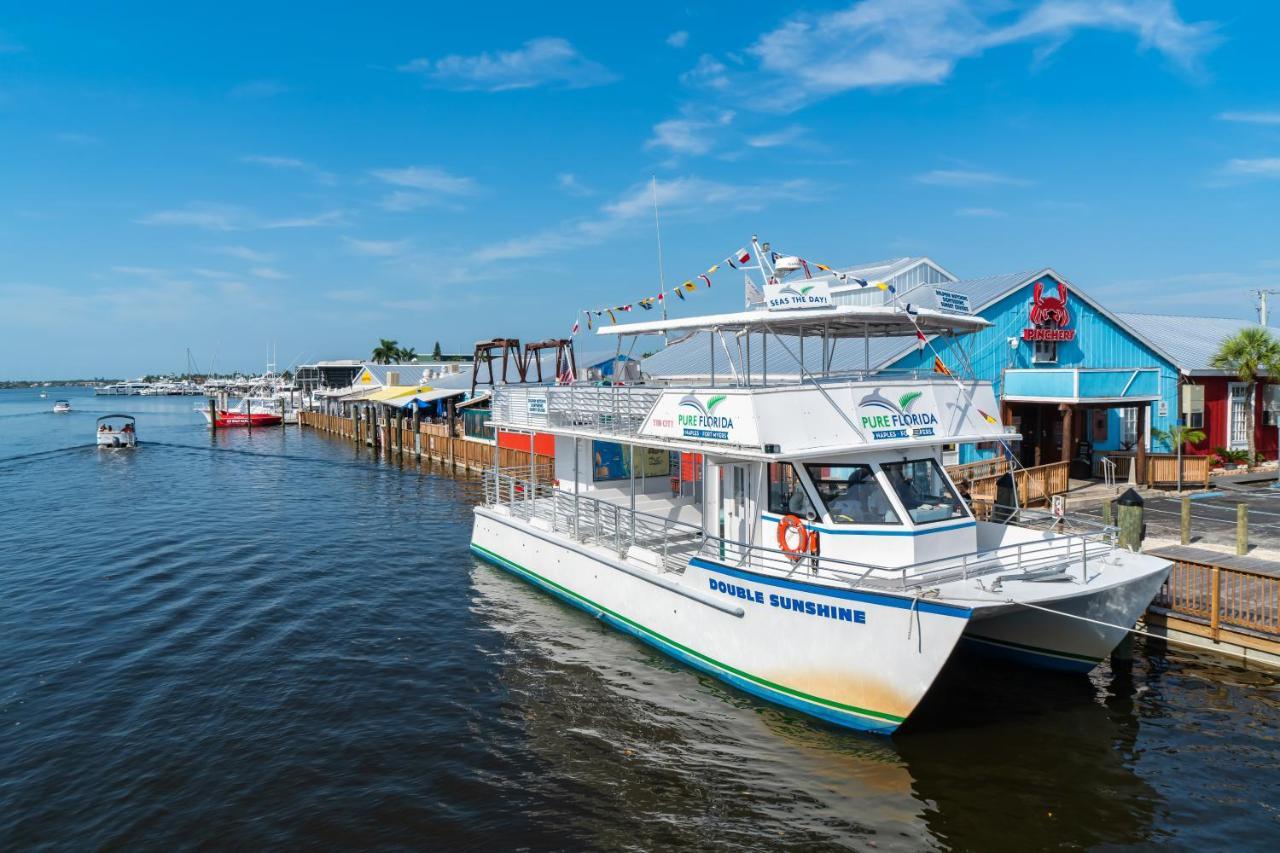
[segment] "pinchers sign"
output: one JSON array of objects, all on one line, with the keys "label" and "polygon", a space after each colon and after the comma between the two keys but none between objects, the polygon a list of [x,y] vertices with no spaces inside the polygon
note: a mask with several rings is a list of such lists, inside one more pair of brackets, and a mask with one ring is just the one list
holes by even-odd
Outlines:
[{"label": "pinchers sign", "polygon": [[1070,322],[1070,311],[1068,305],[1068,289],[1066,283],[1056,282],[1056,293],[1046,292],[1045,279],[1035,282],[1033,293],[1033,301],[1029,311],[1030,327],[1022,329],[1022,339],[1026,341],[1073,341],[1075,336],[1075,329],[1066,328]]}]

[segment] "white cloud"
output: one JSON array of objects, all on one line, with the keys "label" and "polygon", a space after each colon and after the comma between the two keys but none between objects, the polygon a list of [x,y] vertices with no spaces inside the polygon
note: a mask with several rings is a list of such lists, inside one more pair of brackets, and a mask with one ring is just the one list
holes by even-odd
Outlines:
[{"label": "white cloud", "polygon": [[257,155],[248,155],[240,158],[241,162],[267,166],[272,168],[287,169],[308,169],[308,164],[299,159],[290,157]]},{"label": "white cloud", "polygon": [[682,48],[687,45],[689,37],[689,33],[683,30],[679,30],[669,34],[665,40],[666,44],[674,48]]},{"label": "white cloud", "polygon": [[526,41],[521,48],[509,51],[487,52],[471,56],[451,55],[435,60],[420,57],[400,66],[399,70],[422,75],[431,84],[445,88],[468,90],[501,91],[555,85],[567,88],[580,88],[610,83],[618,78],[604,66],[582,56],[566,38],[542,37]]},{"label": "white cloud", "polygon": [[410,166],[405,168],[372,170],[371,174],[384,183],[400,188],[385,196],[378,204],[386,210],[400,212],[416,209],[425,206],[472,195],[479,190],[473,178],[455,175],[436,167]]},{"label": "white cloud", "polygon": [[755,148],[771,148],[784,146],[798,141],[808,130],[801,126],[791,126],[780,130],[750,137],[746,141],[749,146]]},{"label": "white cloud", "polygon": [[1280,157],[1273,157],[1269,158],[1241,159],[1231,159],[1220,170],[1225,176],[1244,178],[1280,178]]},{"label": "white cloud", "polygon": [[559,189],[569,195],[580,197],[586,197],[596,193],[593,189],[581,183],[577,176],[572,173],[562,173],[557,176],[557,185]]},{"label": "white cloud", "polygon": [[377,257],[391,257],[401,254],[408,246],[408,240],[390,241],[362,240],[344,236],[343,241],[352,251],[359,254]]},{"label": "white cloud", "polygon": [[[567,221],[539,232],[483,247],[472,255],[477,264],[532,258],[603,242],[641,219],[651,225],[654,199],[653,185],[646,182],[634,186],[610,202],[602,206],[594,218]],[[665,218],[676,219],[705,210],[727,211],[758,210],[771,203],[806,198],[813,193],[812,184],[803,180],[774,181],[752,184],[719,182],[692,176],[687,176],[657,183],[657,200]]]},{"label": "white cloud", "polygon": [[262,266],[250,269],[250,274],[258,278],[269,280],[283,280],[288,278],[288,275],[274,268]]},{"label": "white cloud", "polygon": [[237,206],[226,205],[192,204],[184,208],[158,211],[144,216],[134,221],[142,225],[191,227],[212,231],[230,232],[235,231],[288,229],[314,227],[339,224],[343,219],[343,212],[339,210],[327,211],[316,215],[275,219],[265,217]]},{"label": "white cloud", "polygon": [[1024,186],[1030,183],[1025,180],[992,172],[963,169],[939,169],[916,175],[914,180],[919,183],[938,186],[959,187]]},{"label": "white cloud", "polygon": [[270,254],[239,245],[215,247],[208,250],[214,253],[223,255],[254,263],[268,263],[274,260],[274,256]]},{"label": "white cloud", "polygon": [[681,82],[687,85],[702,87],[714,90],[723,90],[728,88],[731,84],[726,65],[709,54],[702,54],[694,68],[682,74],[680,78]]},{"label": "white cloud", "polygon": [[959,61],[979,56],[990,49],[1022,42],[1037,42],[1041,59],[1082,30],[1108,30],[1136,35],[1140,48],[1156,50],[1183,68],[1194,69],[1200,56],[1218,43],[1214,23],[1186,23],[1169,0],[1042,0],[1010,20],[1005,4],[949,0],[863,0],[833,13],[797,16],[760,37],[749,49],[762,71],[775,77],[789,100],[782,108],[798,106],[805,101],[859,88],[938,84],[949,78]]},{"label": "white cloud", "polygon": [[287,85],[277,80],[262,79],[245,82],[232,88],[229,93],[230,97],[246,99],[268,98],[288,93],[293,90]]},{"label": "white cloud", "polygon": [[963,217],[980,218],[1001,218],[1006,216],[1005,212],[998,209],[986,207],[967,207],[955,210],[955,215]]},{"label": "white cloud", "polygon": [[676,154],[697,155],[706,154],[714,147],[718,129],[728,126],[734,118],[734,112],[725,110],[706,117],[691,115],[687,109],[683,117],[664,120],[653,126],[653,135],[646,143],[646,148],[664,148]]},{"label": "white cloud", "polygon": [[1217,118],[1224,121],[1266,125],[1280,125],[1280,111],[1240,112],[1227,111],[1219,114]]}]

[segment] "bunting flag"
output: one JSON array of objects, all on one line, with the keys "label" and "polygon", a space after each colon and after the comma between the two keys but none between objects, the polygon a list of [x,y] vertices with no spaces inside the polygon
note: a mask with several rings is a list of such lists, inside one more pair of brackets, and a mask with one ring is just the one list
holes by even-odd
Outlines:
[{"label": "bunting flag", "polygon": [[807,263],[804,259],[800,259],[800,262],[804,271],[806,280],[813,278]]},{"label": "bunting flag", "polygon": [[571,337],[575,335],[579,332],[580,328],[580,323],[577,317],[572,327],[571,332]]},{"label": "bunting flag", "polygon": [[612,309],[607,311],[610,318],[612,325],[617,323],[616,317]]},{"label": "bunting flag", "polygon": [[990,424],[994,425],[998,425],[998,420],[991,416],[991,415],[980,409],[978,409],[978,413]]},{"label": "bunting flag", "polygon": [[713,264],[707,271],[708,275],[716,273],[719,268],[719,264]]},{"label": "bunting flag", "polygon": [[884,282],[877,282],[875,285],[877,288],[883,291],[888,289],[888,285]]},{"label": "bunting flag", "polygon": [[713,286],[710,277],[706,274],[702,274],[698,277],[705,281],[707,289],[709,289]]},{"label": "bunting flag", "polygon": [[920,349],[924,348],[927,342],[927,339],[924,333],[917,328],[916,331],[916,335],[918,342],[918,346]]},{"label": "bunting flag", "polygon": [[684,295],[683,289],[678,288],[673,291],[682,301],[686,298]]},{"label": "bunting flag", "polygon": [[820,263],[816,263],[815,266],[820,270],[826,272],[832,272],[832,268]]},{"label": "bunting flag", "polygon": [[696,290],[697,286],[692,280],[684,282],[681,286],[686,291],[692,292]]},{"label": "bunting flag", "polygon": [[939,374],[950,377],[953,373],[948,369],[939,356],[935,356],[933,367],[933,372]]},{"label": "bunting flag", "polygon": [[593,327],[590,312],[586,313],[587,326],[588,330],[592,330]]}]

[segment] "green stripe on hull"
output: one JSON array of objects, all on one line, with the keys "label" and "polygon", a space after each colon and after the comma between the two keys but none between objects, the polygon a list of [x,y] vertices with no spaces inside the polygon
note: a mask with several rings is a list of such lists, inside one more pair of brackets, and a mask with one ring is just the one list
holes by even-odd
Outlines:
[{"label": "green stripe on hull", "polygon": [[846,704],[806,693],[767,680],[719,661],[669,638],[623,615],[604,607],[580,594],[536,573],[473,542],[470,548],[493,561],[512,568],[534,580],[584,605],[588,608],[605,614],[652,638],[710,666],[769,690],[784,694],[792,698],[840,711],[895,724],[901,724],[905,717]]}]

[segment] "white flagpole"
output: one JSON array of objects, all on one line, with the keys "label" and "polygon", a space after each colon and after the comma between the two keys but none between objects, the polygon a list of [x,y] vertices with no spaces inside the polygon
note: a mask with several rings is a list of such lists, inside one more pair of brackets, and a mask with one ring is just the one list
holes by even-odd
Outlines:
[{"label": "white flagpole", "polygon": [[660,285],[660,291],[665,297],[661,300],[662,308],[662,315],[664,320],[668,319],[667,304],[663,267],[663,261],[660,231],[659,211],[656,187],[656,175],[651,176],[652,184],[652,193],[655,215],[655,229],[657,241],[658,266]]}]

